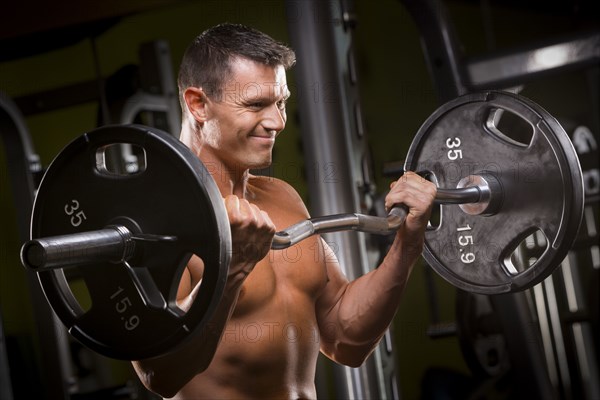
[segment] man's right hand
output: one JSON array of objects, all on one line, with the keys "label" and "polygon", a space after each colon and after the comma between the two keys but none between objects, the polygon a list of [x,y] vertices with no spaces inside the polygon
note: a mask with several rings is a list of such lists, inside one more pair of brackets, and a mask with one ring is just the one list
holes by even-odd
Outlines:
[{"label": "man's right hand", "polygon": [[256,264],[268,254],[276,229],[274,224],[267,213],[248,201],[235,195],[229,195],[223,198],[231,227],[232,249],[229,276],[243,274],[243,280],[249,274]]}]

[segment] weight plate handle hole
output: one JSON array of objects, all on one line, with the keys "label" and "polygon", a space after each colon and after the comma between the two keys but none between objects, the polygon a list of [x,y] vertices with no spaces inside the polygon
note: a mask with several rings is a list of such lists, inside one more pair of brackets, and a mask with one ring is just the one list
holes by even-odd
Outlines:
[{"label": "weight plate handle hole", "polygon": [[498,108],[490,108],[488,116],[485,125],[487,131],[491,133],[497,138],[512,145],[525,148],[529,146],[533,139],[534,131],[534,127],[528,122],[520,116],[510,111]]},{"label": "weight plate handle hole", "polygon": [[88,312],[92,307],[92,298],[90,292],[86,283],[84,279],[80,276],[74,272],[75,273],[69,274],[73,276],[67,276],[67,280],[69,288],[75,302],[79,307],[73,307],[76,316],[80,316]]},{"label": "weight plate handle hole", "polygon": [[[436,202],[433,206],[431,214],[430,219],[427,226],[427,231],[434,231],[440,228],[442,221],[442,203]],[[417,173],[425,179],[430,181],[438,187],[440,186],[437,177],[433,171],[427,170],[419,170]]]},{"label": "weight plate handle hole", "polygon": [[510,254],[505,260],[504,264],[505,268],[510,275],[516,275],[525,271],[530,268],[532,268],[548,249],[548,240],[544,233],[541,230],[537,229],[532,232],[527,233],[525,237],[521,240]]},{"label": "weight plate handle hole", "polygon": [[195,254],[190,254],[186,263],[187,268],[183,268],[180,274],[174,278],[174,282],[178,282],[176,298],[175,304],[170,304],[170,308],[177,307],[177,313],[181,316],[186,314],[202,291],[203,287],[203,279],[205,264],[202,258]]},{"label": "weight plate handle hole", "polygon": [[433,205],[431,216],[426,229],[429,231],[434,231],[440,228],[442,221],[442,215],[441,204],[437,203]]},{"label": "weight plate handle hole", "polygon": [[147,164],[147,159],[145,149],[141,146],[129,143],[113,143],[99,148],[96,152],[96,169],[101,174],[109,176],[120,176],[124,177],[141,174],[146,170]]}]

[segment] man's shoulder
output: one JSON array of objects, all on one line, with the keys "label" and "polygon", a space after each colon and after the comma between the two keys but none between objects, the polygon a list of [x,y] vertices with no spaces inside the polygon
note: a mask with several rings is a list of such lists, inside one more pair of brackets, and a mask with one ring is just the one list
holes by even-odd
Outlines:
[{"label": "man's shoulder", "polygon": [[261,197],[263,201],[268,199],[269,203],[275,203],[279,205],[286,205],[293,208],[298,207],[305,211],[305,206],[303,200],[299,194],[292,185],[280,179],[267,176],[260,176],[252,175],[248,182],[257,196]]},{"label": "man's shoulder", "polygon": [[295,197],[300,198],[300,196],[294,188],[290,184],[285,181],[275,177],[255,175],[251,175],[249,179],[249,184],[255,188],[266,192],[270,194],[274,194],[278,192],[282,192],[282,195],[288,194],[287,195]]}]

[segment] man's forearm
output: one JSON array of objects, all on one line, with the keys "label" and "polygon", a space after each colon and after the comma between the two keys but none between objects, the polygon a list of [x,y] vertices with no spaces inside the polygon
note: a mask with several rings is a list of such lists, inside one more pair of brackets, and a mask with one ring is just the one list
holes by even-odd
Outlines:
[{"label": "man's forearm", "polygon": [[[204,371],[210,364],[215,353],[225,327],[236,305],[241,286],[241,282],[228,282],[224,294],[211,319],[202,329],[187,342],[178,347],[172,352],[156,358],[132,362],[135,371],[142,382],[148,389],[165,397],[172,397],[188,382],[196,375]],[[190,295],[184,301],[181,307],[185,309],[193,302],[196,294],[201,285],[198,285]]]},{"label": "man's forearm", "polygon": [[330,340],[336,343],[337,359],[345,357],[342,353],[355,353],[352,357],[366,357],[375,347],[388,328],[396,312],[411,271],[422,250],[422,246],[412,246],[406,243],[396,240],[380,266],[376,269],[349,283],[345,291],[331,314],[335,314],[334,322],[336,326],[335,334],[328,338],[326,331],[323,336],[324,341]]}]

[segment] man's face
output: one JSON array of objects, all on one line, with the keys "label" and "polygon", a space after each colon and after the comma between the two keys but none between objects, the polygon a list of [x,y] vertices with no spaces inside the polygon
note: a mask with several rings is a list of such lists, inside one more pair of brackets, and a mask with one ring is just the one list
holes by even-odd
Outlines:
[{"label": "man's face", "polygon": [[232,76],[225,86],[221,99],[210,99],[210,117],[204,124],[202,131],[205,144],[209,149],[205,149],[212,152],[227,164],[230,168],[247,169],[263,168],[271,164],[272,158],[272,151],[276,136],[284,129],[286,121],[285,103],[290,94],[287,85],[284,66],[270,67],[246,59],[238,58],[231,64]]}]

